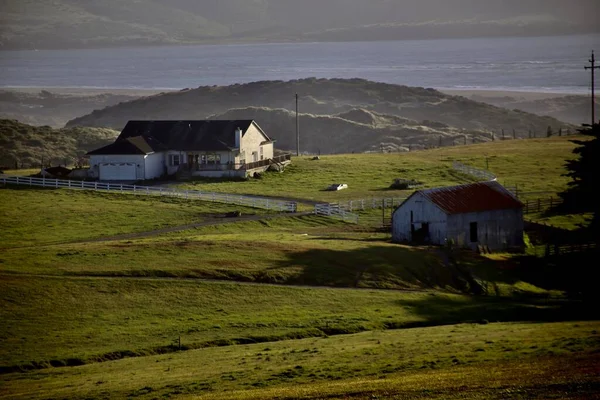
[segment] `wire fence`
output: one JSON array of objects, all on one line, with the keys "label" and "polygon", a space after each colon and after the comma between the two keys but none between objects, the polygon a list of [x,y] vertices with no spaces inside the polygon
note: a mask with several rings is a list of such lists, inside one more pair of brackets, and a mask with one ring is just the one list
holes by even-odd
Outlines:
[{"label": "wire fence", "polygon": [[526,214],[538,213],[547,211],[561,204],[562,200],[558,198],[551,197],[547,198],[542,198],[522,200],[524,205],[523,209],[523,213]]},{"label": "wire fence", "polygon": [[126,194],[157,196],[167,196],[195,200],[236,205],[270,210],[282,212],[297,212],[297,202],[279,200],[263,197],[199,191],[189,190],[181,190],[169,188],[132,185],[104,182],[94,182],[65,180],[42,178],[0,175],[0,182],[7,184],[22,185],[47,188],[102,191]]}]

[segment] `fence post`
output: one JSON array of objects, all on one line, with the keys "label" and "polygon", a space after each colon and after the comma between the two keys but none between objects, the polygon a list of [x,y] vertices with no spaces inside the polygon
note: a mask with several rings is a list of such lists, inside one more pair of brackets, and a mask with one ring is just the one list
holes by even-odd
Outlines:
[{"label": "fence post", "polygon": [[97,190],[97,182],[98,181],[94,182],[94,190],[98,191]]}]

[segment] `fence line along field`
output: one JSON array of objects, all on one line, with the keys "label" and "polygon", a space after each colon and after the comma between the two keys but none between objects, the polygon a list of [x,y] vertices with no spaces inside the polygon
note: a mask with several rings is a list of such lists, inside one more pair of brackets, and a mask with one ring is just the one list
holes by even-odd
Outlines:
[{"label": "fence line along field", "polygon": [[[0,398],[310,398],[327,396],[335,398],[547,398],[568,393],[571,398],[592,398],[600,389],[597,367],[600,327],[592,269],[584,268],[586,253],[551,255],[549,260],[525,254],[482,255],[450,248],[390,244],[390,232],[379,228],[391,216],[389,200],[382,208],[354,207],[358,199],[399,199],[411,193],[388,188],[397,177],[423,182],[425,187],[472,181],[471,177],[451,168],[454,160],[484,170],[486,159],[493,174],[524,191],[557,193],[566,187],[562,164],[571,156],[572,144],[562,137],[542,140],[509,141],[412,153],[326,156],[314,161],[300,157],[283,173],[266,173],[263,178],[241,182],[195,181],[179,184],[179,190],[276,196],[282,201],[351,204],[360,224],[320,216],[285,213],[286,217],[218,225],[232,211],[271,217],[272,211],[168,196],[140,196],[110,192],[6,186],[0,189],[0,360]],[[215,220],[213,225],[149,236],[143,232]],[[334,182],[348,183],[349,188],[336,193],[323,190]],[[112,237],[121,234],[141,234],[125,239]],[[536,211],[530,218],[547,218]]]}]

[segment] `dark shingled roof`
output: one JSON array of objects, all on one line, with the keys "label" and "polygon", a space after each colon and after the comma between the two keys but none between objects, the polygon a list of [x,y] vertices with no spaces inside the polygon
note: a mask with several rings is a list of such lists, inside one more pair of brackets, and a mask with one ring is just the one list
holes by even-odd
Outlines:
[{"label": "dark shingled roof", "polygon": [[466,213],[508,209],[522,208],[523,204],[517,199],[512,194],[496,181],[489,181],[455,186],[430,189],[417,192],[415,193],[420,193],[431,201],[447,214],[459,214]]},{"label": "dark shingled roof", "polygon": [[157,151],[161,151],[166,150],[165,146],[160,143],[151,137],[136,136],[132,137],[126,138],[120,140],[120,137],[113,143],[104,147],[88,152],[87,155],[128,155],[137,154],[142,155],[151,154]]},{"label": "dark shingled roof", "polygon": [[[227,151],[235,148],[235,132],[238,127],[245,133],[253,122],[252,120],[184,120],[180,121],[129,121],[116,141],[136,136],[152,137],[164,145],[170,150],[193,151]],[[271,140],[265,134],[267,141]]]}]

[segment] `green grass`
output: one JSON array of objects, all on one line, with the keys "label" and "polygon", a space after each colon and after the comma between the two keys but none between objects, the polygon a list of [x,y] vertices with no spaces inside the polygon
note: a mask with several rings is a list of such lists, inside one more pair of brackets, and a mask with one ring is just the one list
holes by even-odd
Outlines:
[{"label": "green grass", "polygon": [[525,219],[539,223],[551,225],[558,228],[569,230],[575,230],[588,224],[592,217],[592,213],[574,214],[568,214],[564,215],[551,213],[535,213],[526,215]]},{"label": "green grass", "polygon": [[[187,188],[234,193],[258,194],[323,201],[392,197],[405,197],[409,192],[388,189],[394,178],[414,179],[425,183],[425,188],[463,183],[471,179],[452,170],[452,161],[456,160],[485,170],[487,157],[490,171],[497,175],[500,182],[509,185],[518,185],[520,192],[550,192],[540,197],[547,197],[565,189],[569,178],[561,176],[566,172],[564,166],[565,160],[573,158],[572,150],[576,147],[571,141],[575,136],[542,139],[499,141],[484,144],[450,147],[418,152],[390,154],[351,154],[322,156],[320,160],[314,161],[309,157],[296,157],[284,173],[268,173],[260,180],[252,179],[246,182],[234,182],[200,181],[182,185]],[[347,183],[350,188],[337,192],[323,191],[330,183]]]},{"label": "green grass", "polygon": [[[583,255],[549,262],[533,257],[509,255],[482,257],[470,252],[456,252],[457,265],[445,265],[443,249],[389,244],[389,234],[322,217],[300,216],[198,228],[159,236],[102,242],[75,243],[105,236],[144,231],[202,221],[238,207],[175,199],[64,190],[40,190],[13,187],[0,190],[0,248],[0,385],[9,398],[153,398],[202,395],[211,398],[306,398],[324,396],[335,398],[459,398],[463,393],[475,398],[545,398],[564,392],[594,393],[600,385],[592,372],[598,358],[598,314],[588,301],[595,289]],[[509,183],[530,182],[531,190],[558,191],[566,182],[559,174],[571,143],[561,138],[539,141],[549,148],[530,146],[536,141],[514,141],[407,154],[330,156],[319,161],[299,160],[284,174],[266,174],[263,180],[198,184],[200,189],[322,199],[399,195],[380,189],[399,176],[425,181],[429,187],[463,180],[448,168],[453,157],[475,166],[489,152],[490,164],[508,176]],[[347,192],[320,192],[321,185],[345,176],[355,179]],[[340,160],[361,166],[352,173],[348,163],[339,168]],[[567,227],[578,219],[575,215],[560,222]],[[254,282],[248,283],[206,281],[198,278]],[[545,179],[530,181],[536,170]],[[521,143],[509,157],[502,154]],[[378,220],[379,211],[364,214]],[[264,285],[255,282],[306,286]],[[7,373],[19,367],[28,372]],[[488,294],[467,296],[459,292]]]},{"label": "green grass", "polygon": [[405,393],[405,398],[448,398],[464,398],[472,387],[477,395],[468,398],[507,398],[514,389],[526,398],[542,398],[574,389],[582,396],[594,393],[600,383],[595,371],[597,358],[593,354],[600,344],[597,322],[561,322],[557,323],[510,323],[466,324],[392,331],[375,331],[349,335],[204,349],[69,368],[51,369],[2,376],[4,391],[13,398],[51,398],[110,397],[165,398],[173,396],[212,398],[315,398],[328,393],[335,397],[371,398],[376,392],[386,399],[396,393]]},{"label": "green grass", "polygon": [[0,190],[0,225],[4,227],[0,232],[0,248],[46,245],[129,233],[150,231],[166,227],[197,223],[233,210],[241,210],[245,213],[256,214],[264,213],[264,211],[242,207],[182,199],[127,195],[87,191],[40,189],[33,189],[26,187],[11,186]]},{"label": "green grass", "polygon": [[21,169],[7,170],[3,170],[4,174],[14,176],[29,176],[34,175],[40,173],[41,169],[39,168],[29,168],[27,169]]},{"label": "green grass", "polygon": [[472,321],[549,321],[584,318],[595,314],[581,302],[541,297],[538,301],[534,298],[473,297],[429,291],[393,291],[276,286],[172,279],[24,276],[4,274],[0,283],[1,319],[3,323],[0,329],[2,367],[21,365],[42,366],[106,360],[115,357],[152,354],[169,350],[179,335],[187,348],[273,340],[380,329],[409,327],[416,325],[434,325]]}]

